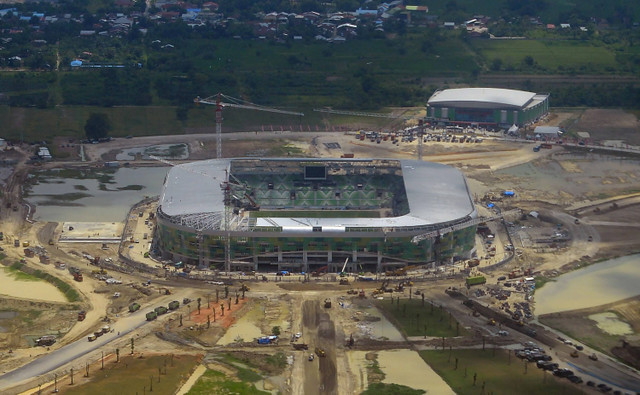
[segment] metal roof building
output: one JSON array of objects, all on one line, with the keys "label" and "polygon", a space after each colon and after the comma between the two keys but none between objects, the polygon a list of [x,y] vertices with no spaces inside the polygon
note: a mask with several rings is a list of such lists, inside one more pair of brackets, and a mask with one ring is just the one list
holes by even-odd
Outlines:
[{"label": "metal roof building", "polygon": [[549,108],[548,101],[549,95],[517,90],[494,88],[461,88],[436,91],[429,99],[427,105],[427,117],[433,121],[464,126],[472,124],[480,126],[507,128],[514,124],[521,126],[534,122],[548,113]]},{"label": "metal roof building", "polygon": [[224,259],[222,240],[227,234],[232,242],[232,259],[240,266],[249,264],[255,270],[263,263],[309,268],[313,263],[325,265],[344,261],[346,256],[355,264],[374,264],[377,271],[386,262],[425,262],[450,259],[456,256],[468,256],[474,245],[475,226],[451,233],[449,242],[436,248],[433,239],[418,244],[410,243],[414,236],[466,223],[478,216],[463,174],[453,167],[423,161],[384,159],[246,159],[216,159],[175,166],[167,174],[158,207],[158,227],[159,245],[166,258],[205,265],[214,265]]}]

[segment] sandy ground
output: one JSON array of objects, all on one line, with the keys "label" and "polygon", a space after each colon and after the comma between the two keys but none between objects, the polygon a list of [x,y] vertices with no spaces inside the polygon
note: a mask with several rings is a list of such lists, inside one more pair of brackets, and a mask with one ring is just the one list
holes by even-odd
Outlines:
[{"label": "sandy ground", "polygon": [[[592,174],[591,168],[583,167],[580,158],[566,157],[562,146],[534,153],[530,144],[484,138],[483,143],[403,143],[396,145],[356,140],[354,134],[342,133],[233,133],[224,135],[224,157],[289,153],[293,156],[337,157],[351,153],[357,158],[418,158],[420,150],[422,159],[452,165],[464,172],[475,200],[481,206],[486,195],[499,196],[504,189],[518,188],[517,198],[498,202],[503,209],[518,207],[526,213],[534,209],[542,214],[539,221],[512,219],[535,229],[553,228],[560,222],[571,235],[571,240],[565,244],[532,248],[515,245],[522,250],[518,257],[502,271],[488,274],[493,283],[499,275],[518,268],[531,267],[540,272],[557,274],[574,268],[579,261],[600,259],[637,250],[637,241],[632,230],[640,215],[638,203],[611,205],[618,198],[640,188],[640,178],[631,170],[626,177],[613,177],[609,174]],[[273,385],[287,393],[356,393],[359,389],[353,376],[361,374],[350,363],[344,341],[356,329],[349,310],[334,308],[325,311],[321,306],[325,297],[331,297],[335,303],[346,291],[312,283],[283,287],[271,282],[252,285],[247,305],[232,306],[232,314],[225,313],[226,321],[218,320],[207,329],[206,317],[214,312],[194,316],[195,307],[186,318],[185,325],[179,329],[177,319],[172,319],[167,331],[180,336],[164,340],[151,334],[162,329],[162,322],[154,323],[140,332],[139,350],[210,349],[229,327],[257,304],[266,308],[259,328],[265,332],[274,325],[289,322],[282,335],[283,342],[271,349],[257,348],[265,352],[283,351],[294,357],[292,366],[279,378],[273,378]],[[134,299],[147,303],[159,293],[159,284],[149,296],[138,290],[147,276],[117,274],[124,284],[119,288],[126,297],[115,301],[111,296],[114,290],[87,275],[82,283],[72,282],[68,273],[32,262],[26,263],[66,279],[83,295],[81,307],[89,312],[85,321],[78,323],[68,320],[71,329],[55,347],[81,337],[100,325],[105,316],[111,320]],[[108,143],[84,146],[85,155],[92,161],[112,160],[120,149],[170,143],[188,143],[192,161],[215,157],[215,136],[211,134],[117,139]],[[553,114],[545,121],[549,124],[571,124],[596,136],[602,131],[613,130],[623,139],[631,139],[637,128],[637,121],[620,112],[605,110],[588,110],[580,114]],[[17,211],[5,210],[1,213],[5,235],[23,240],[39,240],[41,245],[60,234],[60,225],[32,224],[22,221],[27,209],[21,205]],[[105,251],[98,245],[66,244],[48,248],[53,262],[59,260],[90,269],[81,252],[117,258],[115,248]],[[449,304],[462,322],[480,333],[487,333],[486,319],[471,317],[466,309],[452,304],[443,291],[447,286],[460,286],[458,279],[427,286],[423,289],[428,297]],[[133,249],[126,248],[127,254],[139,261],[148,246],[141,236],[152,231],[152,226],[143,223],[153,208],[148,207],[132,229]],[[43,349],[17,349],[10,355],[0,347],[0,370],[6,370],[25,362],[30,354],[47,352]],[[311,349],[307,352],[291,351],[286,339],[300,331]],[[551,168],[553,177],[563,179],[561,191],[538,185],[525,177],[545,180]],[[503,228],[490,224],[499,244],[496,256],[505,255],[502,246],[509,239]],[[317,346],[326,348],[327,357],[308,362],[306,356]],[[637,328],[639,318],[629,313],[629,307],[620,306],[621,314]],[[503,171],[526,163],[529,174],[511,174]],[[519,227],[513,234],[525,239],[533,237],[526,227]],[[7,248],[6,254],[12,259],[21,258],[21,249]],[[563,325],[578,326],[571,314],[563,318]],[[9,180],[6,187],[10,198],[16,190],[16,183]],[[495,257],[482,260],[481,268],[496,261]],[[156,161],[138,161],[130,164],[157,165]],[[522,301],[524,296],[516,293],[510,301]],[[211,288],[200,293],[200,297],[205,298],[212,293]],[[245,344],[243,349],[252,350],[257,347],[253,344]],[[608,192],[606,197],[599,194],[605,184]],[[18,173],[29,169],[23,165],[17,165]],[[605,119],[608,126],[597,127]],[[199,324],[200,330],[188,329]]]}]

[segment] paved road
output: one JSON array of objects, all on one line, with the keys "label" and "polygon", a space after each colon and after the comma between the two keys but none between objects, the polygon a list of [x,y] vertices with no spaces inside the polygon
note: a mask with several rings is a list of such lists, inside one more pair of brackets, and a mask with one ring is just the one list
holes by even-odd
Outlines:
[{"label": "paved road", "polygon": [[[44,355],[21,367],[0,376],[0,393],[23,382],[43,375],[49,373],[62,366],[104,346],[116,340],[124,337],[128,334],[148,323],[145,318],[145,314],[151,309],[145,308],[121,318],[116,322],[110,325],[114,331],[103,335],[93,342],[89,342],[84,338]],[[170,295],[154,301],[153,305],[167,305],[169,301],[181,298],[181,295]]]}]

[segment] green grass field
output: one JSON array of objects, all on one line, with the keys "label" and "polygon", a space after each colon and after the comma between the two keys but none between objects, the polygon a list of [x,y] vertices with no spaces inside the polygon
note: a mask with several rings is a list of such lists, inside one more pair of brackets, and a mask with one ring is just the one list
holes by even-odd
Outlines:
[{"label": "green grass field", "polygon": [[[176,108],[172,106],[109,107],[111,108],[84,106],[61,106],[50,109],[43,109],[0,106],[0,119],[3,125],[3,138],[29,142],[48,141],[53,136],[61,136],[77,139],[85,139],[84,125],[90,114],[95,112],[107,114],[113,126],[110,136],[114,137],[163,135],[193,133],[215,133],[215,110],[213,106],[203,106],[189,109],[187,121],[183,123],[176,118]],[[294,110],[304,112],[304,117],[290,116],[258,111],[230,109],[224,111],[223,132],[263,130],[270,131],[272,124],[275,131],[279,131],[281,126],[299,131],[301,124],[305,132],[309,128],[315,132],[317,125],[322,131],[326,122],[333,125],[345,124],[342,117],[313,112],[311,108],[307,107]],[[389,120],[378,118],[361,118],[362,127],[368,126],[374,130],[389,123]]]},{"label": "green grass field", "polygon": [[[188,355],[174,356],[172,364],[170,355],[141,357],[122,356],[127,350],[121,350],[120,363],[114,363],[115,359],[105,363],[105,369],[100,371],[99,364],[90,371],[91,381],[83,385],[69,386],[69,379],[59,380],[58,385],[62,393],[75,395],[85,394],[90,395],[97,394],[148,393],[159,395],[170,395],[175,393],[179,387],[189,376],[193,369],[200,361],[200,357]],[[78,376],[84,374],[84,370],[75,372]],[[162,373],[158,382],[159,368]]]},{"label": "green grass field", "polygon": [[232,380],[226,377],[224,373],[217,371],[208,369],[198,380],[191,389],[186,394],[191,395],[228,394],[247,395],[270,394],[269,392],[258,390],[254,385],[242,382]]},{"label": "green grass field", "polygon": [[[579,388],[585,384],[574,385],[565,379],[560,379],[547,372],[537,368],[535,364],[529,363],[525,369],[525,362],[515,357],[512,352],[510,359],[507,350],[498,349],[494,350],[488,347],[484,351],[480,349],[462,349],[438,351],[419,351],[420,355],[449,385],[458,394],[502,393],[517,394],[571,395],[583,393]],[[474,386],[474,374],[477,378]],[[456,370],[456,358],[458,362]]]},{"label": "green grass field", "polygon": [[407,336],[422,336],[424,335],[436,337],[451,337],[464,335],[466,332],[450,314],[446,311],[437,306],[433,306],[427,301],[423,303],[421,299],[414,296],[413,300],[404,299],[400,299],[399,305],[394,301],[393,306],[389,300],[382,301],[376,300],[376,306],[381,309],[396,327]]},{"label": "green grass field", "polygon": [[603,46],[596,46],[586,42],[562,40],[545,41],[535,40],[473,40],[472,44],[489,65],[495,59],[501,59],[503,63],[503,68],[511,66],[517,69],[522,65],[523,59],[527,56],[531,56],[538,67],[551,71],[566,70],[597,72],[604,72],[607,67],[613,68],[617,66],[614,52]]}]

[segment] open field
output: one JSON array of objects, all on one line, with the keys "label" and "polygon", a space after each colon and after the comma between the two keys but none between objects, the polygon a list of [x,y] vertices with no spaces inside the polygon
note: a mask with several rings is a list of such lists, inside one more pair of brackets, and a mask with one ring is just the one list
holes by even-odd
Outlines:
[{"label": "open field", "polygon": [[[3,138],[12,140],[32,142],[50,141],[53,135],[73,139],[85,139],[84,125],[90,114],[95,112],[107,114],[113,126],[109,135],[113,137],[169,135],[178,135],[188,133],[215,133],[215,106],[204,105],[189,110],[188,119],[184,123],[176,119],[176,107],[170,106],[111,107],[105,108],[86,106],[63,106],[50,109],[43,109],[0,106],[0,118],[3,122]],[[224,112],[223,132],[263,130],[268,131],[292,130],[300,131],[300,124],[304,132],[322,130],[328,125],[341,124],[344,117],[331,116],[313,111],[308,108],[292,108],[291,110],[304,112],[305,116],[301,117],[275,114],[258,111],[241,111],[230,109]],[[389,120],[377,118],[360,118],[359,123],[361,128],[376,129],[389,123]]]},{"label": "open field", "polygon": [[539,67],[553,71],[574,70],[579,71],[584,66],[591,72],[602,72],[608,67],[616,67],[615,53],[609,49],[601,46],[595,46],[587,42],[555,40],[551,41],[529,40],[474,40],[473,45],[489,65],[495,59],[502,59],[504,68],[520,66],[526,56],[531,56]]},{"label": "open field", "polygon": [[59,394],[110,394],[123,393],[124,388],[131,393],[142,393],[146,391],[156,394],[173,394],[188,377],[200,360],[201,356],[183,355],[155,355],[151,354],[130,356],[125,354],[127,350],[121,350],[120,362],[116,363],[116,356],[111,354],[104,364],[104,369],[101,369],[101,361],[96,362],[89,367],[89,377],[84,377],[86,372],[76,372],[74,379],[74,386],[69,385],[70,377],[58,381]]},{"label": "open field", "polygon": [[516,358],[511,351],[500,349],[487,348],[486,350],[474,349],[461,349],[438,351],[419,351],[421,356],[449,385],[455,392],[461,394],[502,392],[508,388],[508,393],[559,395],[582,394],[581,390],[567,380],[554,377],[549,373],[537,368],[535,364],[523,362],[523,360]]},{"label": "open field", "polygon": [[442,306],[435,306],[427,301],[422,301],[419,296],[414,295],[414,299],[410,300],[406,299],[397,299],[397,302],[394,301],[393,306],[388,301],[376,301],[375,305],[384,312],[391,322],[395,324],[397,328],[407,336],[416,336],[445,337],[463,336],[467,333],[452,316],[450,312],[443,310]]}]

